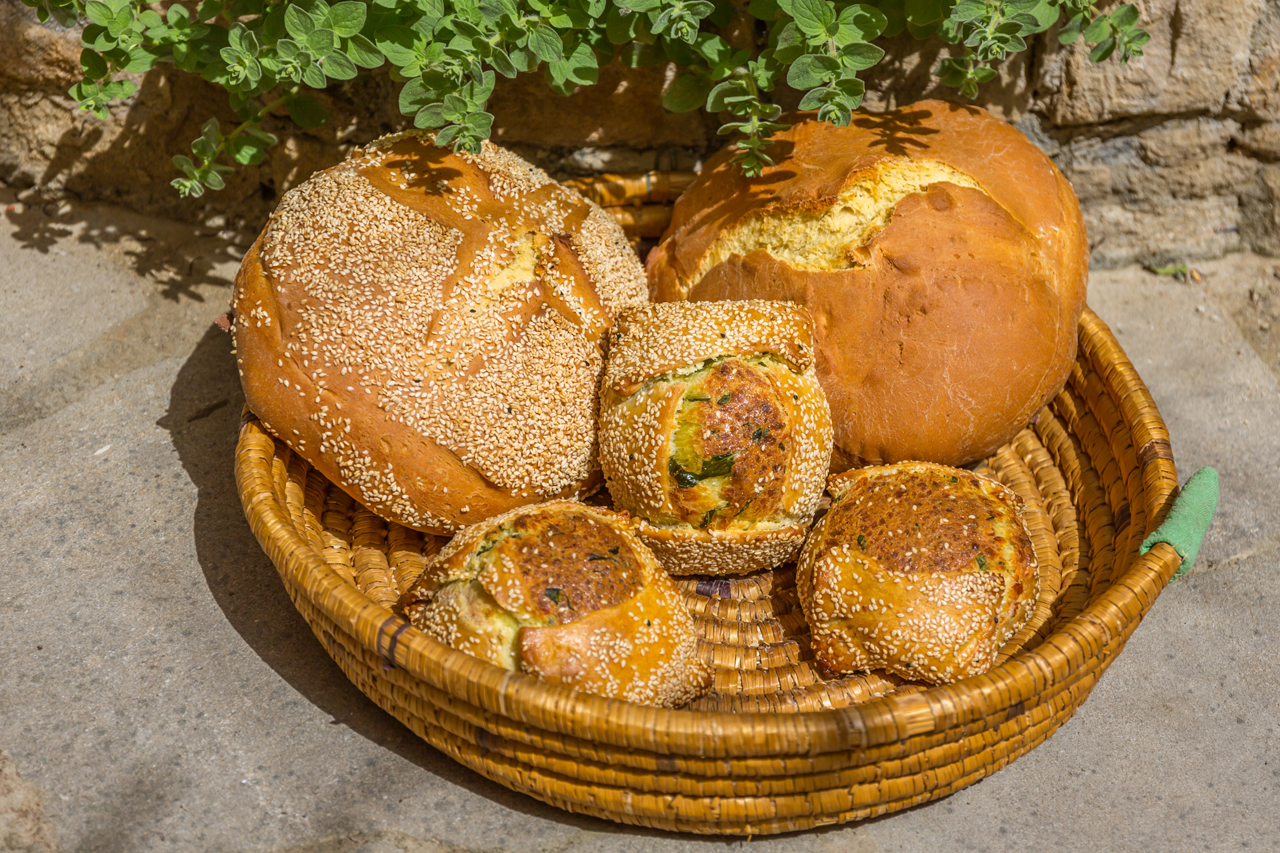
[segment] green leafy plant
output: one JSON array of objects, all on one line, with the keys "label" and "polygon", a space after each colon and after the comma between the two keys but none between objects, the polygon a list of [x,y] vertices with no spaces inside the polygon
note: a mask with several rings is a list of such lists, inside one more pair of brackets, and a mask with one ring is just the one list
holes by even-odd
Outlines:
[{"label": "green leafy plant", "polygon": [[313,92],[385,65],[401,87],[398,106],[420,128],[437,128],[436,144],[474,153],[491,131],[494,116],[485,109],[497,79],[541,70],[552,88],[562,94],[596,83],[600,66],[616,57],[630,68],[673,61],[680,71],[662,98],[671,111],[702,109],[728,117],[719,132],[736,135],[737,160],[749,175],[770,163],[769,138],[783,127],[781,108],[767,98],[782,81],[802,93],[800,106],[835,124],[847,125],[864,97],[865,81],[858,74],[878,64],[885,52],[875,42],[906,32],[919,39],[938,38],[953,46],[935,70],[941,81],[970,97],[998,72],[994,67],[1065,17],[1057,37],[1065,44],[1084,38],[1096,62],[1118,53],[1121,63],[1140,55],[1149,35],[1137,26],[1138,10],[1129,3],[1102,14],[1093,0],[770,0],[339,0],[204,0],[198,6],[150,4],[128,0],[24,0],[44,19],[70,26],[83,22],[82,80],[69,91],[81,108],[105,119],[111,102],[135,94],[136,86],[121,74],[143,72],[163,61],[224,87],[242,123],[227,133],[212,119],[186,155],[173,158],[182,176],[173,182],[183,196],[221,188],[235,164],[257,164],[277,139],[260,128],[263,117],[283,108],[298,126],[317,126],[328,118]]}]

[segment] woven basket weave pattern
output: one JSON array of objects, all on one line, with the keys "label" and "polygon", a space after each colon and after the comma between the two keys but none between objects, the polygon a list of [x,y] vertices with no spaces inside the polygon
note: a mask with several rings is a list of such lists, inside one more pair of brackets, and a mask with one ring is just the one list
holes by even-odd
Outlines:
[{"label": "woven basket weave pattern", "polygon": [[[359,505],[246,415],[236,456],[237,483],[250,526],[276,566],[295,605],[342,670],[363,692],[438,749],[495,781],[565,809],[652,827],[703,833],[760,835],[855,820],[908,807],[956,791],[999,769],[1043,741],[1079,707],[1179,565],[1175,551],[1163,543],[1138,559],[1138,546],[1168,511],[1177,481],[1166,429],[1145,386],[1103,322],[1087,310],[1080,324],[1080,351],[1067,386],[1027,429],[985,463],[984,470],[1022,495],[1042,572],[1041,592],[1031,621],[1006,645],[995,670],[954,684],[927,688],[875,673],[826,682],[816,670],[789,568],[731,580],[679,581],[702,636],[700,652],[715,668],[712,692],[684,710],[666,711],[590,696],[502,670],[452,650],[413,628],[387,609],[444,541],[384,521]],[[675,181],[663,188],[663,202],[683,188]]]}]

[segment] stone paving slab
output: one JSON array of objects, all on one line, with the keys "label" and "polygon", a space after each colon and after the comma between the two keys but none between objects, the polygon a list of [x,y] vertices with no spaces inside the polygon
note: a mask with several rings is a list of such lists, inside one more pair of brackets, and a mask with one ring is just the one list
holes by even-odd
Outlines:
[{"label": "stone paving slab", "polygon": [[[209,322],[224,309],[238,253],[236,235],[205,234],[101,207],[9,209],[0,225],[0,306],[9,321],[0,342],[0,756],[0,851],[290,851],[294,853],[452,853],[456,851],[711,851],[748,846],[744,840],[699,838],[632,829],[563,812],[489,782],[428,747],[351,686],[296,613],[244,521],[235,493],[231,460],[241,399],[227,338]],[[1201,265],[1201,281],[1181,283],[1133,268],[1094,274],[1089,302],[1110,322],[1152,391],[1170,428],[1182,478],[1208,463],[1222,473],[1223,504],[1195,570],[1168,589],[1083,708],[1048,741],[1001,772],[944,800],[854,826],[749,841],[758,851],[1103,851],[1280,849],[1280,747],[1277,743],[1280,617],[1280,361],[1275,358],[1280,331],[1260,328],[1280,302],[1276,260],[1239,256]],[[0,188],[0,210],[15,199]]]}]

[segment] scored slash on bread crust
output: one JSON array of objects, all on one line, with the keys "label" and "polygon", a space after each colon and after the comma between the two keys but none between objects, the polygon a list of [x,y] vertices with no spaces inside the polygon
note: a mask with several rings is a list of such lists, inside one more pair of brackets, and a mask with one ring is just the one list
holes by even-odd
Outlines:
[{"label": "scored slash on bread crust", "polygon": [[836,424],[832,472],[864,464],[920,459],[958,465],[988,456],[1016,433],[1064,384],[1075,355],[1077,323],[1085,302],[1088,250],[1082,215],[1073,190],[1050,160],[1014,127],[975,107],[925,101],[880,115],[859,114],[843,129],[804,114],[773,139],[784,155],[757,178],[746,178],[732,161],[733,145],[713,157],[691,187],[676,201],[670,228],[646,262],[654,301],[760,299],[791,301],[808,307],[813,317],[816,367]]},{"label": "scored slash on bread crust", "polygon": [[946,684],[990,669],[1000,649],[1030,617],[1039,591],[1038,564],[1023,518],[1023,502],[1012,490],[993,480],[963,470],[927,463],[903,463],[849,471],[831,478],[832,506],[811,532],[798,564],[797,585],[818,661],[831,674],[884,669],[912,680]]},{"label": "scored slash on bread crust", "polygon": [[429,135],[411,131],[380,140],[288,193],[242,264],[234,296],[237,357],[247,402],[265,426],[346,491],[382,516],[430,533],[450,532],[475,521],[538,500],[587,494],[600,483],[595,447],[597,387],[603,367],[604,336],[618,310],[647,301],[643,272],[617,224],[596,205],[551,181],[541,170],[486,141],[479,155],[457,155],[434,146]]},{"label": "scored slash on bread crust", "polygon": [[607,485],[616,505],[635,516],[637,533],[673,574],[742,574],[780,564],[798,551],[818,504],[829,463],[832,429],[826,402],[813,371],[810,320],[803,309],[784,303],[748,301],[724,303],[664,303],[622,311],[611,335],[600,409],[600,454]]},{"label": "scored slash on bread crust", "polygon": [[626,515],[571,501],[554,501],[514,510],[463,530],[446,545],[396,607],[414,625],[456,649],[510,670],[522,671],[593,694],[664,707],[681,706],[706,690],[711,672],[699,659],[693,621],[672,581],[646,547],[630,532]]}]

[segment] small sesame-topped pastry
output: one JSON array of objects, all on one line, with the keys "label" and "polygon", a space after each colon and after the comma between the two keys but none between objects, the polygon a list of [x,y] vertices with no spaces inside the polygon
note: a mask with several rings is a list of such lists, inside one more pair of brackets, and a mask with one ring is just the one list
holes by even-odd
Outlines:
[{"label": "small sesame-topped pastry", "polygon": [[993,666],[1000,648],[1029,620],[1039,591],[1038,563],[1023,518],[1023,501],[1003,484],[967,471],[930,463],[910,462],[848,471],[830,478],[831,508],[810,533],[798,565],[797,586],[818,661],[831,675],[883,669],[909,679],[942,684],[985,672]]},{"label": "small sesame-topped pastry", "polygon": [[554,501],[515,510],[463,530],[450,541],[396,606],[412,624],[456,649],[509,670],[526,672],[588,693],[655,706],[677,707],[699,696],[709,686],[710,670],[696,656],[697,641],[691,616],[671,580],[648,549],[629,531],[627,516],[573,501]]},{"label": "small sesame-topped pastry", "polygon": [[826,401],[814,373],[811,320],[805,309],[781,302],[743,301],[715,303],[661,303],[622,311],[612,332],[601,395],[600,454],[607,485],[616,505],[637,517],[637,532],[672,574],[740,575],[779,564],[793,556],[802,544],[821,495],[832,447],[832,427]]},{"label": "small sesame-topped pastry", "polygon": [[444,535],[523,504],[587,494],[600,485],[595,443],[597,392],[603,366],[604,337],[619,309],[648,301],[643,270],[617,223],[600,208],[517,156],[487,142],[475,156],[436,147],[428,133],[413,131],[381,139],[287,193],[239,270],[234,297],[236,355],[248,406],[271,432],[370,510],[409,527]]}]

